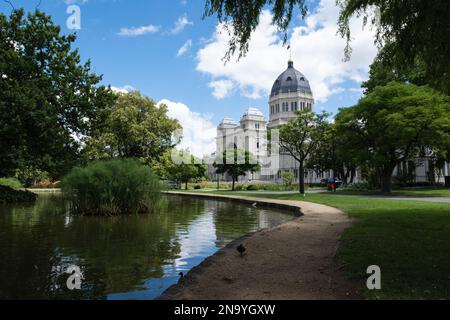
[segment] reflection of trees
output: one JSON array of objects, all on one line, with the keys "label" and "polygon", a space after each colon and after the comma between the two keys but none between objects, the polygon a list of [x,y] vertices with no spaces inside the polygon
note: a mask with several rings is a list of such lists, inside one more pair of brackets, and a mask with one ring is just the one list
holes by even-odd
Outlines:
[{"label": "reflection of trees", "polygon": [[[0,207],[0,299],[10,298],[31,299],[71,298],[78,299],[82,298],[101,299],[112,293],[120,293],[140,290],[146,279],[163,277],[164,273],[163,267],[171,264],[180,256],[181,246],[178,238],[180,234],[191,234],[193,224],[202,219],[201,214],[213,215],[217,241],[217,245],[221,246],[228,242],[265,225],[271,219],[277,219],[277,212],[269,211],[265,212],[246,205],[237,205],[231,202],[211,201],[170,196],[165,199],[158,213],[146,215],[111,217],[92,217],[70,216],[62,199],[40,196],[34,207]],[[67,275],[65,271],[67,267],[74,264],[81,267],[84,278],[81,291],[70,292],[66,288]],[[199,240],[194,235],[191,241]],[[203,232],[214,232],[214,230],[206,230]]]},{"label": "reflection of trees", "polygon": [[[163,276],[163,266],[174,260],[179,253],[180,247],[175,236],[178,228],[185,228],[204,211],[204,201],[169,197],[158,214],[107,218],[91,217],[66,217],[64,203],[41,196],[33,208],[9,209],[2,209],[0,217],[0,246],[2,254],[0,261],[0,298],[104,298],[107,293],[124,292],[140,289],[136,285],[142,285],[146,279]],[[67,277],[64,273],[66,267],[72,264],[79,265],[82,269],[84,277],[82,292],[68,292],[65,285]]]},{"label": "reflection of trees", "polygon": [[229,242],[250,232],[258,230],[258,211],[246,205],[239,205],[239,208],[235,203],[218,201],[216,202],[208,202],[210,206],[214,206],[213,210],[216,212],[214,219],[216,230],[217,246],[221,247],[225,245]]}]

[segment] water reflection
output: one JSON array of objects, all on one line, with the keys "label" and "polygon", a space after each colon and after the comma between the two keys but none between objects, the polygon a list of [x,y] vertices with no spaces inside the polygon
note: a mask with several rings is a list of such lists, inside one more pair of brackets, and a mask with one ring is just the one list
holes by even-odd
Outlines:
[{"label": "water reflection", "polygon": [[[30,207],[0,207],[0,299],[152,299],[158,296],[169,286],[176,282],[180,271],[186,272],[207,257],[232,240],[252,231],[276,225],[292,219],[290,215],[277,211],[258,210],[244,205],[225,202],[173,197],[166,198],[158,213],[148,215],[113,217],[83,217],[70,215],[63,200],[56,196],[40,196],[36,204]],[[68,276],[65,271],[69,265],[79,265],[84,278],[81,290],[71,291],[67,289],[66,282]]]}]

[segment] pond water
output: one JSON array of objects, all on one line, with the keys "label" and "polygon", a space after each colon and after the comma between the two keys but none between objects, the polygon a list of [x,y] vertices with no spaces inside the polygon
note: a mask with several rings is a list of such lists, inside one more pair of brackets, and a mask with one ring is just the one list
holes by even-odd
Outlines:
[{"label": "pond water", "polygon": [[[178,281],[180,271],[185,273],[231,241],[250,232],[277,225],[293,219],[292,215],[283,211],[259,209],[243,204],[228,202],[169,196],[163,199],[163,204],[157,213],[145,215],[112,217],[87,217],[71,215],[60,196],[41,195],[34,206],[25,207],[11,206],[0,206],[0,299],[154,299],[170,286]],[[75,265],[79,267],[83,278],[80,290],[69,290],[66,283],[69,276],[66,272],[68,267]]]}]

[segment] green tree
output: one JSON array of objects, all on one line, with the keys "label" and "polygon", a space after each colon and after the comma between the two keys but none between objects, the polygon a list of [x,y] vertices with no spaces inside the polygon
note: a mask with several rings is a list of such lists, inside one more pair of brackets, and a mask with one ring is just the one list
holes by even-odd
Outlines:
[{"label": "green tree", "polygon": [[238,180],[239,176],[245,176],[249,172],[254,173],[260,169],[260,165],[255,158],[250,152],[239,149],[235,146],[234,148],[223,151],[222,155],[219,155],[213,165],[215,167],[218,174],[227,174],[231,176],[232,180],[232,191],[236,190],[235,189],[235,182]]},{"label": "green tree", "polygon": [[177,144],[176,133],[181,127],[177,121],[168,117],[167,112],[167,106],[163,105],[157,106],[155,102],[149,98],[142,95],[138,92],[133,92],[125,94],[119,94],[115,104],[109,109],[105,111],[104,120],[97,124],[96,130],[86,140],[86,145],[84,149],[84,153],[88,160],[93,160],[117,158],[139,158],[142,162],[151,166],[161,158],[167,150],[169,150]]},{"label": "green tree", "polygon": [[448,97],[439,93],[428,87],[392,82],[385,86],[376,87],[373,92],[360,100],[356,106],[350,108],[342,109],[335,119],[341,133],[348,137],[348,152],[353,153],[357,156],[361,165],[366,165],[379,176],[383,192],[390,192],[393,171],[398,164],[423,154],[423,150],[440,150],[448,146],[450,139],[450,101]]},{"label": "green tree", "polygon": [[110,105],[114,98],[109,88],[97,85],[102,78],[91,72],[89,61],[82,65],[78,50],[72,50],[72,45],[76,38],[75,34],[61,35],[59,27],[54,24],[50,17],[39,11],[25,15],[24,10],[14,10],[9,17],[0,13],[0,176],[11,176],[16,169],[31,167],[48,172],[54,178],[60,177],[79,161],[80,137],[89,133],[92,126],[100,111]]},{"label": "green tree", "polygon": [[338,0],[341,10],[338,24],[341,35],[347,38],[348,44],[346,52],[350,56],[351,49],[349,45],[351,37],[350,20],[353,16],[364,16],[364,21],[375,27],[377,31],[376,41],[385,52],[382,58],[390,61],[386,65],[393,64],[400,73],[409,73],[410,66],[424,65],[424,75],[429,85],[442,92],[450,95],[450,42],[446,39],[450,39],[450,2],[446,0],[413,0],[409,1],[395,0]]},{"label": "green tree", "polygon": [[336,124],[330,124],[327,125],[322,141],[320,140],[315,152],[310,155],[307,160],[305,166],[313,170],[318,175],[322,175],[327,171],[332,170],[334,174],[334,177],[341,179],[345,183],[352,183],[354,179],[358,162],[354,153],[348,152],[348,141],[350,141],[352,137],[346,137],[345,132],[338,132],[338,128]]},{"label": "green tree", "polygon": [[171,162],[166,169],[168,178],[171,180],[185,184],[185,190],[189,189],[188,188],[188,184],[191,180],[203,178],[205,175],[207,170],[207,166],[199,159],[192,155],[187,151],[182,151],[171,154],[176,156],[174,156]]},{"label": "green tree", "polygon": [[425,64],[421,61],[417,59],[414,63],[410,64],[402,63],[398,66],[390,53],[389,45],[387,45],[380,50],[372,65],[371,63],[369,74],[369,79],[361,84],[364,89],[364,93],[367,94],[373,91],[378,86],[383,86],[393,81],[400,82],[406,82],[418,85],[425,85],[431,82],[426,76],[425,68]]},{"label": "green tree", "polygon": [[299,162],[299,192],[304,195],[305,191],[305,183],[304,179],[305,163],[306,159],[312,154],[316,152],[320,143],[324,138],[327,126],[326,118],[330,115],[326,113],[316,114],[310,111],[305,110],[303,111],[296,111],[296,118],[281,126],[280,129],[280,144],[281,152],[286,152]]},{"label": "green tree", "polygon": [[229,43],[229,48],[225,57],[228,61],[235,53],[237,49],[239,53],[239,58],[243,57],[248,51],[248,44],[250,40],[252,32],[255,30],[259,23],[259,18],[261,13],[264,8],[270,7],[273,15],[273,24],[277,26],[280,31],[285,33],[284,42],[287,38],[286,32],[293,15],[295,7],[300,10],[302,17],[306,17],[307,11],[306,0],[248,0],[244,1],[240,0],[206,0],[204,17],[209,16],[216,15],[220,22],[227,22],[225,26],[231,36]]}]

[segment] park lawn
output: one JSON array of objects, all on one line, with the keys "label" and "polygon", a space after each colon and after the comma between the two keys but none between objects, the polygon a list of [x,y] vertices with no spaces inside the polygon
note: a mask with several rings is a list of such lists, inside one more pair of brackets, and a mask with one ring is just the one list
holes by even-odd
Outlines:
[{"label": "park lawn", "polygon": [[384,193],[376,191],[352,191],[340,190],[338,189],[337,193],[344,195],[381,195],[395,197],[395,196],[404,197],[450,197],[450,188],[438,187],[425,187],[421,188],[406,188],[393,190],[391,193]]},{"label": "park lawn", "polygon": [[[376,291],[365,290],[364,294],[371,299],[450,299],[450,205],[446,203],[432,203],[416,201],[374,199],[366,198],[339,197],[329,194],[310,194],[305,198],[297,194],[283,195],[240,193],[238,195],[247,195],[257,197],[308,201],[324,204],[338,208],[347,213],[354,219],[354,224],[342,235],[342,242],[338,254],[338,259],[344,264],[349,276],[365,284],[367,266],[376,265],[380,266],[382,274],[382,290]],[[232,192],[219,192],[227,195]]]}]

